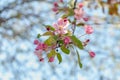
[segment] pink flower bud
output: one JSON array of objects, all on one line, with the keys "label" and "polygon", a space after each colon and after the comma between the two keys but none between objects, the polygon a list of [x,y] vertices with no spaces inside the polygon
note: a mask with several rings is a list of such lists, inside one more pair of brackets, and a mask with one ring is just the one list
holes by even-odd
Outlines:
[{"label": "pink flower bud", "polygon": [[79,3],[79,8],[82,8],[83,7],[83,3]]},{"label": "pink flower bud", "polygon": [[40,58],[39,61],[42,62],[44,61],[44,58]]},{"label": "pink flower bud", "polygon": [[54,61],[54,57],[50,57],[49,60],[49,62],[53,62]]},{"label": "pink flower bud", "polygon": [[34,41],[35,46],[36,45],[40,43],[39,42],[36,38]]},{"label": "pink flower bud", "polygon": [[90,19],[88,18],[83,18],[84,21],[88,21]]},{"label": "pink flower bud", "polygon": [[57,13],[58,9],[57,7],[53,7],[52,9],[55,13],[56,11]]},{"label": "pink flower bud", "polygon": [[90,51],[89,54],[91,58],[94,58],[95,57],[95,53],[92,51]]},{"label": "pink flower bud", "polygon": [[85,25],[85,30],[86,34],[92,34],[93,32],[93,28],[91,26],[87,25]]},{"label": "pink flower bud", "polygon": [[58,7],[58,3],[56,2],[53,3],[54,7]]},{"label": "pink flower bud", "polygon": [[47,47],[47,45],[43,43],[42,45],[42,49],[45,50]]},{"label": "pink flower bud", "polygon": [[61,3],[63,3],[63,0],[60,0]]},{"label": "pink flower bud", "polygon": [[70,37],[66,36],[64,39],[64,44],[69,44],[71,41]]}]

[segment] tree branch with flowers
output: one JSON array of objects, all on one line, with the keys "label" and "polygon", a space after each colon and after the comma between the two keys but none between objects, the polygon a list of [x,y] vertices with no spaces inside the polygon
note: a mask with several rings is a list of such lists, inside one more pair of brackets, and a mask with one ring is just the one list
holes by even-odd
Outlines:
[{"label": "tree branch with flowers", "polygon": [[[42,34],[38,34],[37,37],[39,39],[35,39],[34,42],[35,46],[36,44],[35,52],[34,52],[37,56],[38,57],[40,62],[43,62],[45,58],[44,56],[43,58],[43,54],[45,54],[48,60],[48,62],[54,62],[56,56],[60,64],[62,61],[62,56],[60,52],[57,50],[59,50],[68,55],[68,54],[72,54],[70,48],[73,48],[74,50],[77,54],[76,54],[78,57],[78,63],[81,69],[82,67],[82,63],[80,59],[80,56],[77,50],[77,49],[84,50],[86,45],[88,44],[90,40],[88,39],[83,42],[74,34],[76,30],[76,27],[81,26],[84,28],[85,34],[80,36],[88,35],[93,33],[93,28],[89,25],[85,24],[89,19],[85,13],[84,8],[83,10],[84,4],[82,2],[78,3],[77,4],[77,0],[70,0],[67,6],[63,6],[59,5],[58,2],[55,2],[54,1],[52,10],[57,14],[62,13],[62,16],[52,25],[42,25],[46,27],[46,32]],[[92,51],[88,51],[89,54],[92,59],[95,55],[96,54]],[[47,39],[42,42],[38,40],[44,36],[48,37]],[[64,5],[65,2],[63,0],[59,0],[59,2],[63,5]],[[84,24],[80,23],[83,22],[84,22]]]}]

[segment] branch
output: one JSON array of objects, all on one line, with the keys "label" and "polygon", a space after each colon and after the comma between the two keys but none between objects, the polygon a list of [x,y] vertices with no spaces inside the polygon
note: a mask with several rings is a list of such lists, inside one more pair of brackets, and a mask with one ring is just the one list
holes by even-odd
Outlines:
[{"label": "branch", "polygon": [[[73,26],[73,34],[74,34],[76,27],[76,22],[75,22]],[[76,7],[77,0],[75,0],[74,5],[73,11]],[[74,21],[76,21],[76,19],[74,17]]]}]

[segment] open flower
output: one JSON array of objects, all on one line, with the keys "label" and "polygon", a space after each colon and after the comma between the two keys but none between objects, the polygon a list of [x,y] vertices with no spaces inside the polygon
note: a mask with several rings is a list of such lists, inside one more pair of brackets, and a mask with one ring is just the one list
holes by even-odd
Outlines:
[{"label": "open flower", "polygon": [[83,8],[81,7],[83,7],[83,3],[79,3],[78,7],[75,9],[74,8],[74,13],[75,13],[74,17],[78,20],[82,19],[85,13],[84,12]]},{"label": "open flower", "polygon": [[55,34],[66,34],[67,32],[67,28],[69,24],[69,23],[68,19],[64,18],[65,19],[60,18],[57,22],[58,23],[54,23],[53,26],[55,29]]},{"label": "open flower", "polygon": [[86,34],[92,34],[94,30],[93,29],[91,26],[87,25],[85,25],[85,30]]},{"label": "open flower", "polygon": [[34,41],[35,46],[36,45],[40,43],[39,42],[36,38]]}]

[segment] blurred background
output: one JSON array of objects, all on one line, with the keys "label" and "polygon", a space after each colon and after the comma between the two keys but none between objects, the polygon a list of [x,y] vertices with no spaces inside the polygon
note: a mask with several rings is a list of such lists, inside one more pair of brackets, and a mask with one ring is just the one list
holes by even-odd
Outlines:
[{"label": "blurred background", "polygon": [[[43,33],[46,29],[40,24],[52,24],[58,18],[52,10],[51,10],[53,6],[53,2],[58,1],[56,0],[0,0],[0,80],[120,80],[120,0],[78,0],[78,2],[84,1],[82,2],[86,5],[85,6],[84,8],[87,14],[90,18],[90,19],[87,24],[91,24],[94,28],[94,32],[91,36],[86,36],[86,38],[90,38],[91,40],[90,44],[87,47],[87,49],[92,50],[96,53],[96,57],[92,59],[89,56],[87,52],[83,51],[79,51],[82,59],[83,67],[81,70],[75,61],[76,57],[72,54],[68,56],[64,54],[63,55],[63,62],[59,65],[57,61],[53,63],[48,63],[46,60],[44,63],[40,63],[36,56],[33,54],[35,46],[33,44],[34,39],[35,39],[37,34],[39,33]],[[75,34],[79,35],[77,29]],[[62,0],[65,1],[69,1],[67,0]]]}]

